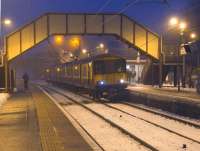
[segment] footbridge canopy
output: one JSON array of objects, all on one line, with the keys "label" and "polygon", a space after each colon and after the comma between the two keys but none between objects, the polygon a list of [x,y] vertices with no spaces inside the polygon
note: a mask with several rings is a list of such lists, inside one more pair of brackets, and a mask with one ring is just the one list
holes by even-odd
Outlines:
[{"label": "footbridge canopy", "polygon": [[113,35],[118,37],[122,41],[155,59],[159,59],[160,53],[160,37],[145,27],[126,16],[122,14],[74,14],[52,13],[48,13],[39,17],[33,21],[10,34],[6,37],[5,43],[8,61],[9,61],[29,50],[31,48],[45,40],[50,36],[55,35]]}]

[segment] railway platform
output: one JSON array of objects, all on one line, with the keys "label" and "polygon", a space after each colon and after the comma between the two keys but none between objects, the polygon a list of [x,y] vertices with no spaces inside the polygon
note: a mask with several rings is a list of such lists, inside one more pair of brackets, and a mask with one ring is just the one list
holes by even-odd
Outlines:
[{"label": "railway platform", "polygon": [[138,85],[136,86],[129,86],[128,89],[131,95],[131,100],[135,102],[147,105],[153,107],[157,108],[181,115],[200,119],[200,95],[196,93],[194,89],[192,89],[182,88],[180,92],[177,91],[177,88],[164,87],[162,88],[155,87],[142,85]]},{"label": "railway platform", "polygon": [[74,151],[88,151],[92,150],[90,146],[74,127],[57,106],[37,87],[31,87],[31,89],[25,92],[23,91],[15,93],[4,103],[0,109],[0,150],[3,151],[67,151],[65,150]]}]

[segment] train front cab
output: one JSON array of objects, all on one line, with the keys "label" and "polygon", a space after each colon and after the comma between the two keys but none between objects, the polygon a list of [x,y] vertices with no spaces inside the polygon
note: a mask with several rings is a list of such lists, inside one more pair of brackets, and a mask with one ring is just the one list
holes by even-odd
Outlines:
[{"label": "train front cab", "polygon": [[126,60],[118,57],[108,56],[110,57],[106,57],[98,59],[94,61],[93,62],[93,81],[95,85],[94,92],[94,94],[93,94],[95,98],[105,97],[111,97],[119,95],[121,95],[124,91],[127,86],[126,66]]}]

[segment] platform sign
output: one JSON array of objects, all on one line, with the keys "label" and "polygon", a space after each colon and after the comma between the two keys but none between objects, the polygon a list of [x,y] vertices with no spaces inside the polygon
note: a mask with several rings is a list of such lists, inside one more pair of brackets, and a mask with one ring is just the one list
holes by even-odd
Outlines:
[{"label": "platform sign", "polygon": [[160,52],[160,37],[145,27],[126,16],[122,14],[76,14],[54,13],[49,13],[42,16],[28,24],[24,26],[10,35],[6,36],[5,44],[7,52],[8,60],[9,61],[20,55],[26,51],[31,49],[31,48],[47,39],[50,36],[59,35],[110,35],[115,36],[122,41],[126,43],[139,51],[144,53],[158,60]]}]

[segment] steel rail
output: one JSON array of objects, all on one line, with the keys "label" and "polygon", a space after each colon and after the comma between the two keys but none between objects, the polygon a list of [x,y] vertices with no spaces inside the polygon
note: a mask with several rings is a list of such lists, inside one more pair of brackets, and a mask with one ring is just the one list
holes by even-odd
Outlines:
[{"label": "steel rail", "polygon": [[[176,117],[168,115],[167,114],[156,111],[150,110],[152,109],[145,108],[135,104],[131,103],[127,101],[123,102],[121,101],[117,101],[120,102],[122,104],[133,107],[134,108],[138,108],[136,109],[147,111],[145,112],[153,113],[153,114],[161,116],[166,118],[169,119],[177,121],[181,123],[183,123],[187,125],[189,125],[196,128],[200,129],[200,125],[196,123],[186,120]],[[78,94],[89,99],[92,99],[89,97],[84,95]]]},{"label": "steel rail", "polygon": [[130,137],[144,146],[148,148],[153,151],[158,151],[160,150],[156,148],[150,144],[141,139],[133,134],[129,133],[127,130],[116,124],[110,120],[96,112],[88,107],[79,102],[78,102],[74,99],[67,95],[54,89],[48,87],[48,88],[46,87],[45,89],[49,89],[65,97],[70,100],[74,103],[79,105],[80,106],[84,108],[90,112],[103,120],[107,123],[108,123],[112,126],[116,128],[122,132],[124,134]]},{"label": "steel rail", "polygon": [[151,109],[144,108],[138,105],[132,104],[134,103],[127,102],[123,102],[123,104],[136,108],[142,110],[147,111],[147,112],[162,116],[168,119],[172,119],[179,122],[184,123],[184,124],[192,126],[196,128],[200,129],[200,125],[196,123],[192,122],[179,118],[172,116],[166,114],[151,110]]},{"label": "steel rail", "polygon": [[[169,129],[163,126],[150,121],[140,117],[134,115],[123,110],[116,107],[114,107],[108,104],[109,103],[102,102],[102,105],[104,105],[108,107],[108,108],[112,108],[113,109],[121,112],[133,117],[146,122],[160,128],[165,130],[169,132],[177,135],[184,138],[194,142],[200,144],[200,141],[194,139],[179,133],[175,131]],[[130,106],[134,108],[136,108],[135,106],[132,106],[128,104],[121,102],[119,102],[123,105]],[[88,99],[92,99],[91,98],[84,95],[79,94],[79,95]],[[138,108],[137,109],[143,110],[149,112],[149,110],[146,110]],[[161,113],[160,114],[156,114],[162,117],[164,117]],[[170,119],[169,117],[168,119]],[[177,121],[176,119],[175,121]]]},{"label": "steel rail", "polygon": [[[69,114],[72,119],[79,125],[77,126],[80,126],[85,133],[93,140],[91,141],[94,141],[99,148],[103,151],[106,151],[96,140],[82,125],[80,123],[70,112],[63,108],[63,106],[67,105],[66,104],[58,103],[65,111],[65,113],[66,111],[68,115]],[[43,90],[47,92],[49,94],[54,98],[56,98],[51,95],[53,93],[51,92],[46,88],[43,87]]]}]

